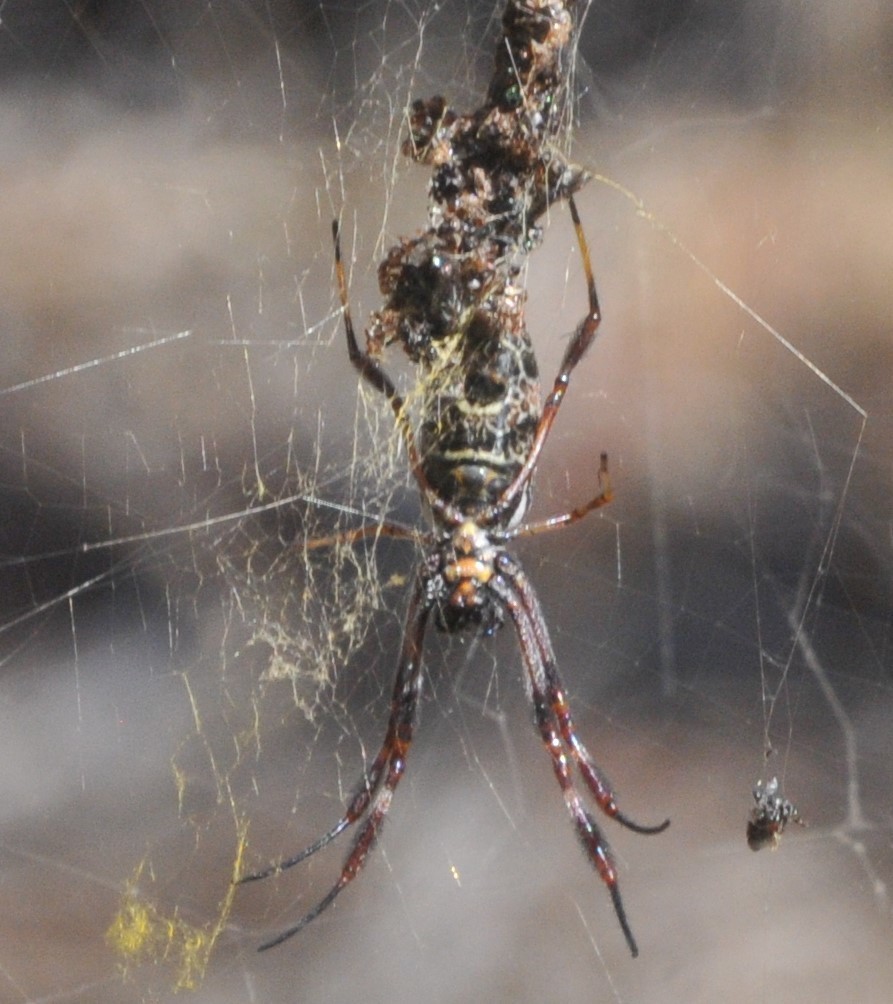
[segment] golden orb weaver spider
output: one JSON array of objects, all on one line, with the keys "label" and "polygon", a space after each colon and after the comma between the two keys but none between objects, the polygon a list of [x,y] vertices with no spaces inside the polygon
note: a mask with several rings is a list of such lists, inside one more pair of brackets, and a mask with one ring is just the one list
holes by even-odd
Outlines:
[{"label": "golden orb weaver spider", "polygon": [[[412,471],[435,526],[423,539],[426,549],[411,593],[385,737],[379,750],[337,823],[302,852],[240,878],[242,884],[275,875],[304,861],[355,824],[361,824],[335,884],[323,898],[297,922],[260,946],[263,951],[290,939],[326,909],[363,868],[383,824],[406,765],[422,683],[422,648],[431,612],[441,630],[452,632],[471,627],[492,635],[508,615],[515,627],[536,724],[584,850],[608,889],[619,924],[634,958],[639,952],[621,898],[615,864],[600,827],[582,799],[571,772],[575,767],[601,812],[636,833],[657,834],[668,828],[669,820],[649,827],[636,823],[619,810],[610,785],[578,737],[539,602],[518,561],[504,549],[508,541],[573,523],[612,500],[605,453],[600,456],[599,493],[584,505],[541,522],[523,523],[531,478],[575,368],[593,340],[601,320],[589,251],[572,193],[567,196],[582,259],[589,299],[588,311],[568,345],[550,393],[537,416],[537,393],[516,394],[518,380],[536,381],[535,361],[526,339],[491,323],[483,307],[468,318],[462,337],[478,348],[453,361],[462,390],[458,402],[440,390],[434,401],[438,415],[452,411],[454,425],[423,421],[421,450],[394,383],[374,357],[359,347],[350,313],[338,222],[333,223],[336,273],[350,361],[363,379],[388,399],[404,438]],[[386,524],[363,527],[338,537],[354,541],[375,534],[411,537],[407,528]],[[525,424],[529,434],[520,452],[513,432]],[[512,295],[509,281],[497,290],[496,300]],[[331,543],[330,539],[311,542],[315,547]]]}]

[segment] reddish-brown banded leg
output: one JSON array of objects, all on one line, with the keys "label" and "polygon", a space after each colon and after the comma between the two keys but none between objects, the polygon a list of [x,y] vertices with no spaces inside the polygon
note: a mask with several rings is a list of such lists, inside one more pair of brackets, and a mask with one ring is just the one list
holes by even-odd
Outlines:
[{"label": "reddish-brown banded leg", "polygon": [[341,819],[322,837],[300,853],[261,871],[240,878],[240,883],[258,880],[287,869],[311,856],[365,815],[365,819],[344,862],[339,878],[323,899],[294,925],[259,947],[263,951],[278,945],[295,935],[328,907],[338,895],[362,870],[384,822],[395,790],[404,772],[406,755],[411,743],[421,681],[421,654],[431,603],[425,592],[425,575],[423,571],[418,578],[407,616],[403,647],[391,703],[391,712],[384,742],[363,783],[348,805]]},{"label": "reddish-brown banded leg", "polygon": [[569,708],[556,671],[548,675],[554,676],[554,681],[550,680],[548,694],[553,714],[558,723],[560,733],[589,789],[602,811],[626,828],[638,833],[649,835],[663,832],[670,824],[669,818],[657,825],[642,825],[630,819],[618,809],[613,792],[609,783],[577,736],[571,717]]},{"label": "reddish-brown banded leg", "polygon": [[582,505],[568,512],[550,517],[542,521],[522,524],[508,531],[501,539],[505,540],[535,535],[569,525],[576,522],[595,510],[611,503],[613,497],[607,465],[607,453],[601,453],[598,477],[600,490],[598,495]]},{"label": "reddish-brown banded leg", "polygon": [[343,831],[353,824],[364,814],[380,783],[383,769],[389,757],[390,746],[393,742],[390,727],[383,744],[374,762],[367,772],[362,783],[348,804],[343,815],[334,826],[316,841],[292,857],[275,863],[259,871],[241,876],[238,885],[262,879],[289,869],[310,857],[323,848]]},{"label": "reddish-brown banded leg", "polygon": [[511,615],[518,636],[520,649],[527,673],[526,678],[540,735],[552,760],[554,770],[579,837],[589,857],[609,891],[617,918],[633,956],[639,953],[628,922],[620,894],[617,875],[608,844],[591,814],[585,807],[573,783],[568,758],[569,753],[602,811],[633,831],[647,834],[661,832],[669,824],[669,820],[655,827],[642,826],[629,819],[618,811],[609,785],[577,738],[563,692],[546,626],[541,616],[534,592],[518,563],[503,552],[496,561],[500,574],[491,585]]},{"label": "reddish-brown banded leg", "polygon": [[586,810],[573,782],[566,753],[560,736],[552,720],[552,712],[546,694],[546,676],[536,629],[530,618],[513,576],[507,577],[502,582],[493,584],[511,616],[518,635],[520,648],[527,672],[526,679],[534,710],[536,723],[542,740],[551,758],[554,772],[562,790],[566,805],[580,840],[590,860],[609,891],[617,918],[633,957],[638,956],[638,948],[628,922],[619,889],[617,876],[608,845],[592,815]]},{"label": "reddish-brown banded leg", "polygon": [[405,769],[405,758],[401,754],[389,760],[389,768],[383,784],[375,796],[369,814],[364,822],[344,863],[339,878],[322,900],[295,924],[272,939],[259,946],[258,951],[265,951],[282,943],[297,934],[331,905],[339,894],[361,871],[380,831],[389,808],[394,791]]},{"label": "reddish-brown banded leg", "polygon": [[608,843],[590,812],[585,808],[573,783],[567,758],[558,735],[550,720],[550,713],[545,695],[533,685],[533,697],[536,722],[544,744],[552,759],[553,769],[563,793],[567,807],[584,849],[610,893],[615,912],[633,958],[638,955],[638,948],[627,919],[619,889],[617,873]]},{"label": "reddish-brown banded leg", "polygon": [[645,834],[660,833],[670,825],[669,818],[659,824],[646,826],[635,822],[619,811],[610,784],[595,763],[576,733],[546,626],[533,589],[519,564],[506,555],[502,563],[507,570],[531,626],[531,635],[535,640],[540,657],[543,677],[541,686],[545,693],[560,734],[598,805],[604,813],[632,831]]},{"label": "reddish-brown banded leg", "polygon": [[498,522],[499,516],[507,511],[529,480],[538,461],[539,455],[552,427],[568,387],[572,372],[589,347],[599,327],[601,316],[589,249],[573,196],[569,196],[568,201],[581,255],[587,286],[589,305],[588,313],[578,327],[565,352],[551,392],[546,400],[530,450],[522,466],[500,497],[486,513],[486,522]]}]

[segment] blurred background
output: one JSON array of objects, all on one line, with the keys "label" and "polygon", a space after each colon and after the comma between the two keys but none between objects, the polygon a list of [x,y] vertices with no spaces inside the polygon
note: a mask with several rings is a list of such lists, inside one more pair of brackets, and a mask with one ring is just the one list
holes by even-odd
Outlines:
[{"label": "blurred background", "polygon": [[[578,197],[605,313],[597,343],[578,371],[536,476],[535,516],[562,512],[594,495],[599,452],[609,452],[617,501],[594,518],[516,548],[542,600],[580,735],[637,821],[673,820],[665,835],[645,838],[606,824],[641,957],[631,961],[605,890],[580,852],[525,701],[515,640],[428,637],[426,691],[416,740],[384,834],[362,877],[299,938],[260,956],[256,946],[309,910],[335,880],[345,848],[335,846],[284,876],[231,892],[232,874],[298,851],[331,826],[383,736],[415,548],[405,541],[307,554],[302,541],[371,518],[425,525],[386,411],[358,386],[345,354],[332,269],[331,218],[341,215],[355,323],[378,307],[376,266],[395,239],[425,226],[425,172],[400,156],[407,102],[442,92],[459,110],[473,107],[487,80],[501,9],[465,0],[354,3],[7,0],[0,10],[0,480],[3,504],[0,607],[0,999],[12,1001],[211,1001],[477,1000],[792,1001],[882,1000],[893,978],[890,950],[893,517],[891,513],[893,194],[893,16],[884,5],[704,0],[670,4],[595,0],[586,7],[575,77],[578,122],[570,154],[597,176]],[[547,381],[586,305],[573,229],[560,206],[530,264],[528,321]],[[755,783],[776,776],[808,825],[788,828],[777,851],[750,852],[744,837]]]}]

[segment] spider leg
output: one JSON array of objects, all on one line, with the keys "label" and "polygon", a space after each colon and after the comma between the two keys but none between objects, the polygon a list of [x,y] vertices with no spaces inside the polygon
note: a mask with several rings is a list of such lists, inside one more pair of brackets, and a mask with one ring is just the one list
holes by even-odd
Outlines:
[{"label": "spider leg", "polygon": [[554,716],[546,691],[547,683],[541,648],[536,637],[537,632],[514,579],[507,576],[499,590],[515,626],[522,656],[527,671],[526,680],[529,694],[534,707],[535,719],[542,741],[551,758],[553,770],[561,788],[568,811],[584,849],[610,894],[614,911],[633,957],[638,956],[638,948],[627,918],[619,888],[617,871],[607,842],[594,818],[584,805],[576,789],[562,740],[554,723]]},{"label": "spider leg", "polygon": [[635,822],[619,810],[610,784],[578,737],[545,623],[535,594],[529,581],[517,562],[506,556],[504,563],[530,624],[542,667],[542,686],[548,698],[551,711],[562,739],[601,811],[631,831],[647,835],[663,832],[670,824],[669,818],[657,825],[645,825]]},{"label": "spider leg", "polygon": [[396,539],[417,539],[418,533],[414,529],[390,522],[382,523],[369,523],[357,528],[342,531],[322,537],[309,538],[303,545],[306,550],[315,550],[333,546],[341,543],[348,544],[353,544],[368,537],[388,537]]},{"label": "spider leg", "polygon": [[550,393],[544,405],[530,450],[523,464],[512,481],[487,513],[488,522],[495,522],[499,516],[510,508],[514,500],[530,479],[565,395],[574,369],[588,349],[595,336],[601,321],[601,315],[589,249],[574,199],[570,194],[568,201],[580,251],[587,285],[589,307],[586,316],[579,325],[566,350]]},{"label": "spider leg", "polygon": [[278,861],[259,871],[243,875],[238,879],[238,885],[263,879],[289,869],[310,857],[323,848],[341,833],[355,823],[365,812],[379,786],[384,766],[387,761],[391,737],[389,732],[376,758],[341,817],[332,828],[310,845],[292,857]]},{"label": "spider leg", "polygon": [[405,769],[405,757],[396,751],[402,748],[403,754],[409,743],[398,742],[390,760],[388,772],[383,785],[374,798],[368,817],[359,831],[350,852],[345,861],[338,879],[325,896],[294,925],[259,946],[258,951],[265,951],[282,943],[298,933],[331,905],[340,893],[361,871],[380,831],[389,808],[394,791]]},{"label": "spider leg", "polygon": [[613,496],[607,464],[608,458],[606,453],[602,453],[600,457],[600,464],[598,474],[599,494],[580,506],[568,512],[550,517],[544,520],[533,523],[524,523],[506,532],[503,540],[532,536],[566,526],[576,522],[595,510],[609,504],[613,500]]},{"label": "spider leg", "polygon": [[551,715],[546,696],[535,682],[531,682],[536,721],[543,742],[552,759],[553,769],[563,793],[567,807],[584,849],[609,892],[615,912],[633,958],[638,956],[638,948],[627,918],[619,888],[617,873],[609,845],[592,815],[585,807],[575,787],[561,740],[551,720]]},{"label": "spider leg", "polygon": [[376,359],[359,347],[350,311],[347,284],[340,245],[340,225],[337,219],[332,221],[332,229],[335,257],[335,270],[344,323],[349,358],[352,365],[368,383],[387,398],[391,405],[397,425],[404,439],[413,475],[432,510],[443,516],[447,521],[457,524],[462,521],[462,515],[455,506],[439,497],[426,478],[422,466],[422,461],[402,396],[398,392],[393,381]]},{"label": "spider leg", "polygon": [[395,791],[405,769],[405,761],[412,738],[421,683],[421,654],[431,603],[426,594],[426,577],[423,572],[418,578],[407,616],[405,638],[391,702],[391,711],[384,741],[361,787],[351,800],[343,816],[328,832],[299,854],[255,874],[241,877],[240,882],[256,880],[282,871],[308,858],[365,815],[365,819],[356,836],[337,880],[326,895],[296,923],[259,947],[259,951],[270,949],[291,938],[329,907],[342,890],[360,873],[383,825]]},{"label": "spider leg", "polygon": [[332,221],[332,234],[334,246],[336,276],[346,335],[349,358],[353,366],[368,383],[387,397],[405,434],[408,428],[404,415],[404,402],[390,377],[379,363],[367,353],[360,349],[353,324],[349,304],[347,285],[340,244],[340,224],[337,219]]},{"label": "spider leg", "polygon": [[669,820],[655,827],[642,827],[619,812],[609,785],[576,735],[564,695],[547,630],[534,592],[519,565],[503,552],[497,560],[501,576],[491,584],[512,616],[525,666],[528,691],[533,703],[536,723],[544,745],[548,752],[568,809],[584,849],[610,894],[615,913],[633,957],[637,957],[638,949],[626,916],[619,888],[617,872],[608,843],[597,823],[580,798],[571,774],[568,752],[603,812],[631,830],[647,834],[660,832],[669,825]]},{"label": "spider leg", "polygon": [[548,691],[552,711],[558,723],[560,733],[589,789],[600,808],[605,814],[633,832],[648,835],[660,833],[667,829],[670,824],[669,817],[657,825],[644,825],[636,822],[628,817],[619,810],[609,783],[577,736],[565,695],[556,670],[553,666],[554,681],[550,680]]}]

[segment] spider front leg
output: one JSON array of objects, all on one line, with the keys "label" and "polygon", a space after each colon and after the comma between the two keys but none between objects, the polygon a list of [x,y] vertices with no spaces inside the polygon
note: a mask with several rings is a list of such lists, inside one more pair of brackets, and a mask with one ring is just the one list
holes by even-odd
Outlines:
[{"label": "spider front leg", "polygon": [[418,578],[406,621],[405,638],[392,697],[390,715],[385,738],[372,766],[338,822],[319,839],[296,855],[255,873],[241,876],[239,884],[262,879],[281,872],[305,860],[324,847],[342,832],[366,817],[343,864],[339,878],[318,904],[293,925],[259,947],[259,951],[270,949],[293,937],[332,904],[341,891],[361,872],[386,818],[396,788],[405,770],[405,761],[412,739],[421,682],[421,655],[431,604],[426,592],[426,580],[423,572]]},{"label": "spider front leg", "polygon": [[[332,221],[332,230],[335,258],[335,271],[343,317],[349,358],[351,363],[364,380],[386,397],[391,406],[397,427],[403,437],[413,476],[432,510],[449,522],[461,522],[461,514],[452,504],[439,497],[428,481],[423,469],[422,461],[404,402],[393,381],[376,359],[360,348],[351,316],[346,279],[340,241],[340,225],[337,219]],[[390,535],[405,536],[401,532]]]},{"label": "spider front leg", "polygon": [[[588,296],[588,313],[577,328],[566,350],[550,393],[545,402],[528,455],[512,481],[488,511],[486,519],[490,522],[495,522],[501,514],[509,510],[517,496],[529,482],[568,388],[571,375],[594,339],[601,321],[601,314],[589,249],[575,201],[571,194],[568,201],[583,264]],[[577,517],[559,520],[558,526],[562,522],[573,522]],[[591,511],[594,505],[584,511]]]}]

